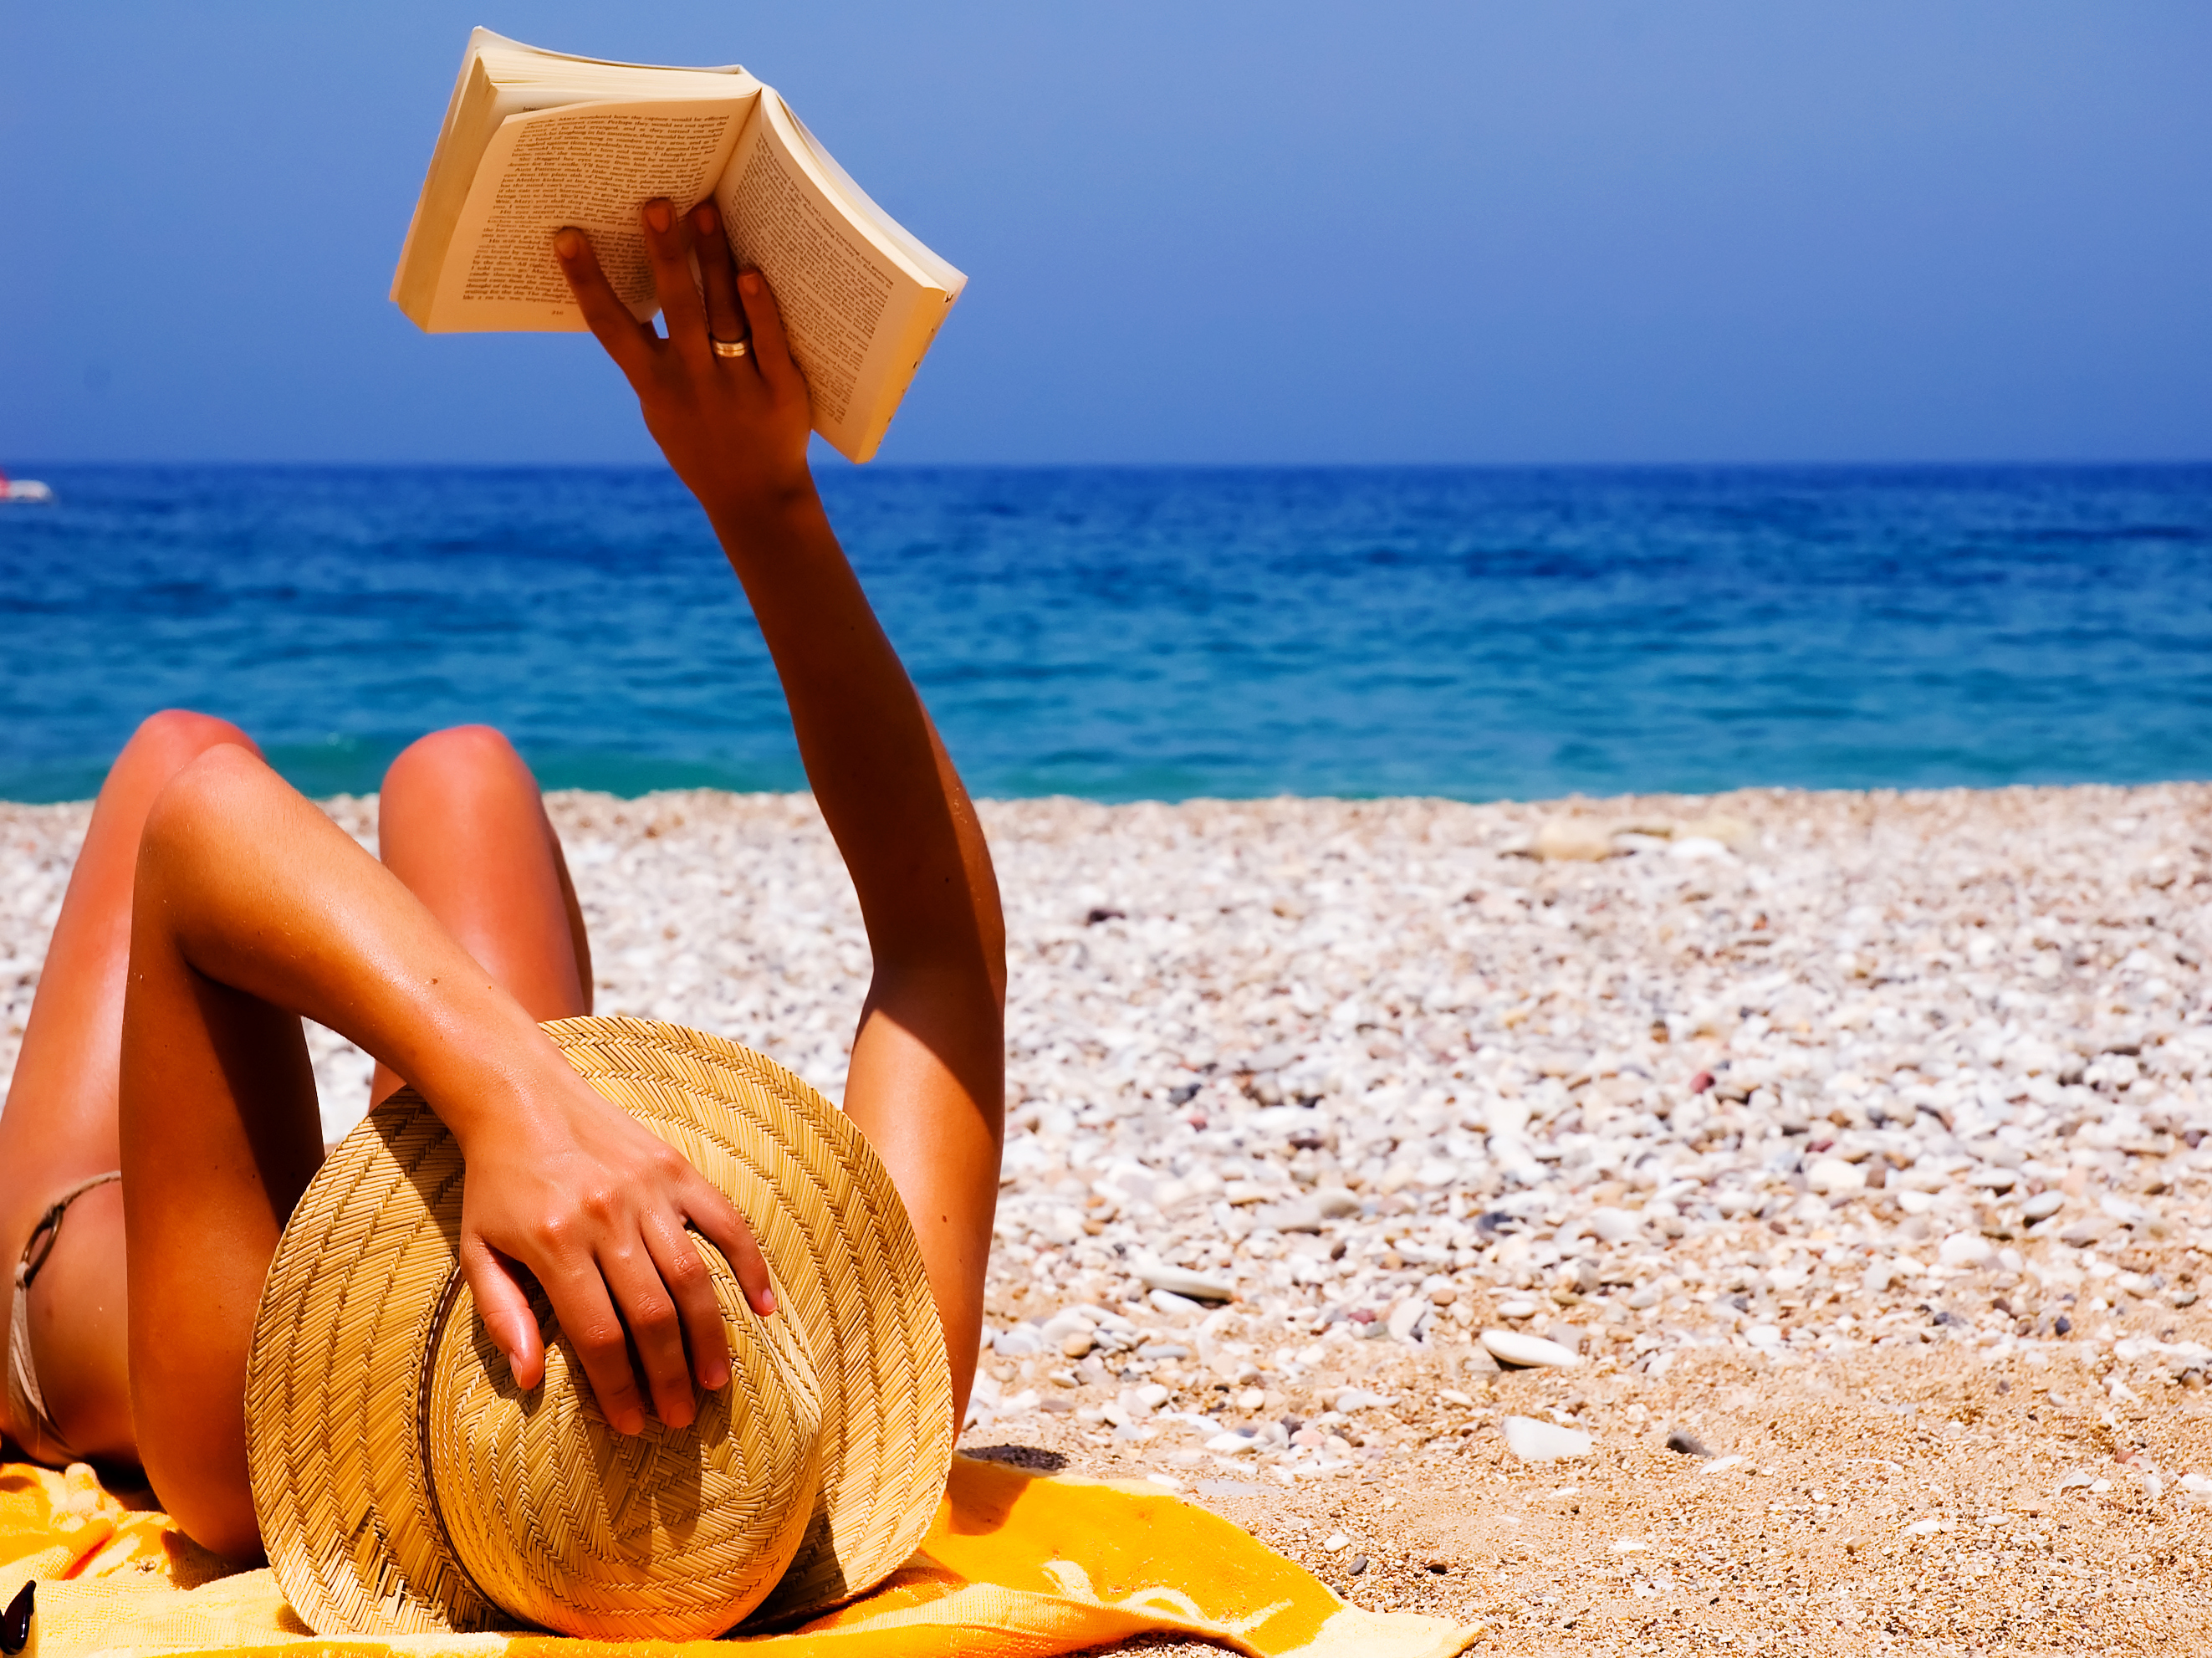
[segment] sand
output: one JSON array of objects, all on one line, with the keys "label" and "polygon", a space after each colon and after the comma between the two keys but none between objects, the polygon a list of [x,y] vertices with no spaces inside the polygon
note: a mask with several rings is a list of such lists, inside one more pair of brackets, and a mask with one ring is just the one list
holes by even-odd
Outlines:
[{"label": "sand", "polygon": [[[1521,805],[1289,801],[1110,808],[1055,800],[986,806],[1011,924],[1009,1130],[983,1377],[964,1442],[972,1450],[1174,1488],[1249,1527],[1363,1604],[1453,1612],[1507,1651],[2138,1651],[2201,1644],[2212,1459],[2203,1425],[2212,1320],[2197,1296],[2212,1231],[2212,1031],[2207,1014],[2212,788],[1775,793]],[[599,1009],[684,1021],[763,1046],[836,1094],[868,965],[849,886],[803,797],[552,797],[592,929]],[[0,1067],[11,1058],[83,808],[0,807]],[[366,1060],[319,1034],[327,1132],[359,1113]],[[1585,1454],[1532,1462],[1507,1445],[1510,1417],[1589,1434]],[[1571,1367],[1499,1370],[1482,1333],[1552,1340]],[[374,803],[338,801],[332,815],[370,840]],[[1667,1449],[1680,1429],[1714,1454]]]}]

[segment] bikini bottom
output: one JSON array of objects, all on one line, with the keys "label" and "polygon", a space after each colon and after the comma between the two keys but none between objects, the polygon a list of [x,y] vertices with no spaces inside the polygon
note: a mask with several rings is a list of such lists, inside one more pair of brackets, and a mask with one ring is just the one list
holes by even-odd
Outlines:
[{"label": "bikini bottom", "polygon": [[49,1414],[37,1380],[31,1344],[28,1298],[30,1287],[51,1253],[69,1207],[86,1192],[121,1178],[119,1170],[91,1177],[69,1188],[44,1212],[32,1231],[14,1273],[15,1290],[8,1352],[8,1403],[10,1419],[27,1438],[25,1448],[35,1460],[62,1466],[78,1460]]}]

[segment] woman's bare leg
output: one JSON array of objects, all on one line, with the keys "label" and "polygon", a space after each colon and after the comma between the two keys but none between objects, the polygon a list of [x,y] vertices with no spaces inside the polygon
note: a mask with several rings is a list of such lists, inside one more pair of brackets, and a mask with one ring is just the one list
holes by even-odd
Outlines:
[{"label": "woman's bare leg", "polygon": [[[584,923],[557,836],[547,819],[534,776],[503,735],[489,727],[468,725],[434,733],[410,746],[388,768],[380,798],[380,853],[383,862],[501,987],[540,1021],[589,1014],[592,997],[589,948]],[[380,1064],[372,1086],[372,1100],[381,1101],[401,1080]]]},{"label": "woman's bare leg", "polygon": [[[188,832],[176,820],[209,808],[213,791],[192,784],[208,768],[189,767],[157,801],[142,845],[119,1087],[130,1307],[127,1374],[140,1460],[158,1497],[190,1537],[221,1554],[246,1561],[261,1551],[247,1480],[243,1387],[259,1292],[286,1219],[323,1157],[315,1082],[298,1015],[198,971],[164,915],[194,882]],[[274,825],[270,842],[281,857],[295,839]]]},{"label": "woman's bare leg", "polygon": [[[239,1558],[256,1551],[258,1532],[242,1477],[246,1455],[241,1390],[257,1297],[285,1220],[321,1158],[313,1082],[296,1016],[198,972],[173,938],[153,928],[139,942],[128,1064],[133,1070],[125,1171],[134,1235],[149,1245],[131,1256],[131,1277],[150,1306],[191,1308],[190,1317],[143,1320],[131,1377],[148,1417],[146,1464],[157,1491],[194,1538]],[[587,1010],[565,895],[567,875],[533,778],[503,737],[486,728],[466,728],[424,737],[393,762],[379,806],[382,860],[487,973],[539,1020]],[[252,779],[212,780],[195,791],[185,778],[185,800],[166,802],[171,820],[228,809],[257,795]],[[158,902],[165,878],[192,879],[192,861],[163,854],[186,832],[155,825],[146,899]],[[195,1169],[190,1181],[134,1178],[131,1163]],[[387,1095],[401,1079],[380,1063],[373,1097]],[[291,857],[305,868],[314,850],[301,844]]]},{"label": "woman's bare leg", "polygon": [[[197,713],[169,710],[145,720],[115,761],[101,789],[53,932],[0,1125],[0,1324],[12,1315],[13,1271],[37,1217],[59,1192],[83,1179],[121,1167],[118,1122],[118,1070],[130,942],[133,880],[142,830],[150,803],[173,776],[211,746],[229,743],[253,751],[252,741],[231,723]],[[32,1290],[31,1325],[39,1377],[49,1409],[70,1446],[83,1454],[126,1462],[137,1460],[127,1385],[122,1192],[112,1185],[88,1192],[74,1204]],[[28,1424],[0,1423],[20,1443]]]},{"label": "woman's bare leg", "polygon": [[[57,923],[0,1129],[0,1266],[12,1266],[37,1216],[55,1195],[82,1178],[121,1167],[117,1088],[133,878],[143,824],[152,799],[182,767],[216,743],[254,747],[234,725],[202,715],[172,710],[147,720],[110,769]],[[381,811],[385,861],[508,991],[541,1020],[590,1011],[590,971],[580,911],[533,778],[504,738],[485,727],[434,733],[407,749],[388,772]],[[78,1198],[33,1289],[33,1326],[42,1388],[70,1446],[102,1460],[136,1460],[128,1378],[123,1192],[109,1186]],[[295,1126],[300,1089],[289,1019],[259,1003],[249,1023],[275,1019],[264,1057],[289,1056],[266,1080],[283,1100],[275,1116]],[[0,1271],[0,1322],[7,1317],[13,1283]],[[398,1079],[380,1066],[375,1098],[390,1093]],[[19,1440],[28,1424],[0,1423]]]}]

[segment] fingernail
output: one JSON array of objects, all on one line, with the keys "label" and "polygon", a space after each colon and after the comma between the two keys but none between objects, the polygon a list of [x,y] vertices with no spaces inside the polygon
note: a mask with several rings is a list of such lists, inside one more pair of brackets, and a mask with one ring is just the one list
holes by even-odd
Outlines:
[{"label": "fingernail", "polygon": [[554,247],[557,255],[564,259],[576,257],[583,249],[583,237],[580,232],[573,229],[563,229],[556,232],[554,240]]},{"label": "fingernail", "polygon": [[647,204],[644,212],[647,222],[655,230],[665,230],[669,228],[671,222],[671,209],[665,200],[656,200]]},{"label": "fingernail", "polygon": [[9,1604],[4,1613],[0,1613],[0,1653],[13,1655],[21,1652],[29,1643],[31,1630],[35,1613],[35,1580],[28,1580]]},{"label": "fingernail", "polygon": [[740,277],[740,287],[746,295],[757,295],[761,290],[761,282],[757,273],[748,271]]}]

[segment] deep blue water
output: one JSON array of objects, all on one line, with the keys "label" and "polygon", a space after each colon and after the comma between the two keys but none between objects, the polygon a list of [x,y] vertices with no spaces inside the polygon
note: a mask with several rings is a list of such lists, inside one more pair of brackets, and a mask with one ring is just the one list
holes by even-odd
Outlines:
[{"label": "deep blue water", "polygon": [[[1759,784],[1899,785],[2212,777],[2212,466],[2129,469],[1844,470],[839,470],[823,479],[834,519],[974,790],[992,796],[1066,792],[1103,798],[1422,793],[1477,799]],[[82,798],[137,719],[162,705],[195,705],[240,721],[309,791],[368,790],[398,747],[427,728],[481,719],[506,728],[551,786],[797,788],[803,781],[775,680],[741,596],[689,497],[659,470],[17,468],[55,485],[58,505],[0,509],[0,798]]]}]

